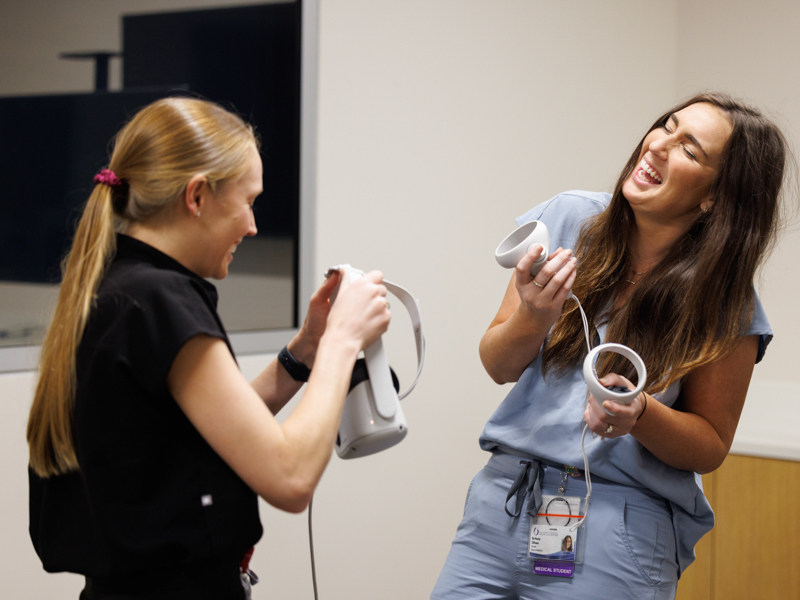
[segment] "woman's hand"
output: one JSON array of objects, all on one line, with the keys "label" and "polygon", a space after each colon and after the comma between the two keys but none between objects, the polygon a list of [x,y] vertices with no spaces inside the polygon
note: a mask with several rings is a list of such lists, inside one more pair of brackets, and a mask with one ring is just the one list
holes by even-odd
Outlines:
[{"label": "woman's hand", "polygon": [[494,381],[500,384],[517,381],[527,366],[536,359],[547,335],[560,314],[564,303],[569,295],[576,276],[576,261],[569,250],[559,248],[548,257],[548,261],[534,278],[530,274],[530,267],[541,255],[544,249],[537,243],[519,262],[510,280],[500,307],[480,343],[480,357],[486,371]]},{"label": "woman's hand", "polygon": [[[584,419],[592,432],[607,438],[615,438],[629,434],[644,409],[644,399],[641,392],[629,405],[620,404],[607,399],[601,406],[594,397],[590,394],[584,414]],[[617,374],[612,373],[598,379],[603,386],[621,386],[632,390],[636,387],[629,380]],[[606,413],[603,407],[613,414]]]},{"label": "woman's hand", "polygon": [[341,281],[336,300],[330,310],[327,326],[327,331],[333,336],[341,336],[342,341],[356,341],[359,351],[367,347],[379,338],[388,328],[391,316],[387,299],[387,288],[382,284],[383,276],[378,270],[370,272],[352,282],[346,272],[342,271],[339,276]]},{"label": "woman's hand", "polygon": [[341,272],[337,271],[327,277],[320,287],[312,294],[304,322],[298,334],[289,344],[289,349],[296,358],[310,368],[312,368],[319,342],[326,329],[328,317],[331,309],[330,298],[341,278]]},{"label": "woman's hand", "polygon": [[561,313],[564,304],[570,293],[575,280],[577,259],[572,256],[572,250],[559,248],[549,256],[547,262],[533,278],[530,273],[530,268],[541,255],[544,250],[541,245],[536,244],[518,263],[515,274],[515,284],[520,300],[518,310],[529,318],[547,333]]}]

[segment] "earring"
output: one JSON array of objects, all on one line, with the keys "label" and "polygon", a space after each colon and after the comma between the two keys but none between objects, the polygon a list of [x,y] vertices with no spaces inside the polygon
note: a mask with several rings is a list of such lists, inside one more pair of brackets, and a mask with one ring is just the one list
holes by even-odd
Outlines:
[{"label": "earring", "polygon": [[707,214],[709,211],[709,210],[707,207],[701,205],[700,209],[703,215]]},{"label": "earring", "polygon": [[199,209],[196,213],[196,217],[200,218],[199,217],[201,216],[201,212]]}]

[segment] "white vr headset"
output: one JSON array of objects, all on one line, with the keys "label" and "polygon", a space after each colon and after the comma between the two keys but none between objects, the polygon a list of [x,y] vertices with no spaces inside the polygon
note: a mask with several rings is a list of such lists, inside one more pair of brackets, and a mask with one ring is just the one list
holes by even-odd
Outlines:
[{"label": "white vr headset", "polygon": [[[399,382],[387,359],[383,344],[380,338],[364,350],[364,357],[357,360],[352,374],[349,391],[344,408],[335,447],[338,456],[344,459],[363,457],[390,448],[403,440],[407,433],[408,427],[399,401],[406,397],[415,387],[424,366],[425,344],[418,302],[408,291],[396,284],[384,280],[383,285],[403,303],[410,316],[415,336],[418,364],[418,368],[415,379],[403,393],[399,393]],[[326,278],[339,269],[346,269],[351,283],[364,275],[364,272],[345,264],[331,267],[326,274]],[[335,302],[338,286],[331,297],[331,303]]]}]

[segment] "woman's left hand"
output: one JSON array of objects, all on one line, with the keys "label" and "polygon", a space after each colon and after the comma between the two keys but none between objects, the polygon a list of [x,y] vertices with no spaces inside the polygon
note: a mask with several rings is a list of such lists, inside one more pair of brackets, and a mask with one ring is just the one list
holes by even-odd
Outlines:
[{"label": "woman's left hand", "polygon": [[[628,405],[620,404],[610,400],[606,400],[602,407],[590,393],[587,406],[584,413],[584,419],[592,432],[607,438],[614,438],[621,437],[630,433],[643,409],[644,405],[643,394],[641,393]],[[622,386],[631,390],[636,387],[629,380],[617,374],[611,373],[599,379],[600,383],[605,386]],[[614,415],[608,414],[603,408],[607,410]]]},{"label": "woman's left hand", "polygon": [[310,368],[313,364],[319,342],[325,331],[329,314],[331,309],[330,298],[338,283],[341,275],[339,271],[334,271],[311,296],[303,326],[298,334],[289,345],[289,349],[296,358]]}]

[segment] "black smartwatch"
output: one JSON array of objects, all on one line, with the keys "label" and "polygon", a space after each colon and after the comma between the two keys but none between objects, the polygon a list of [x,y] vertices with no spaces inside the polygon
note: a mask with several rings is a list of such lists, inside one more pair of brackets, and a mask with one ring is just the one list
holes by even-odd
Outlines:
[{"label": "black smartwatch", "polygon": [[278,360],[292,378],[297,381],[302,382],[307,382],[311,371],[306,365],[299,361],[292,355],[287,346],[284,346],[278,355]]}]

